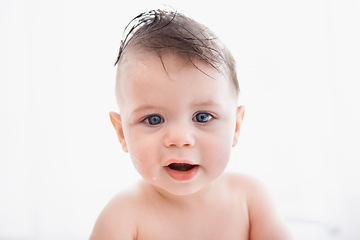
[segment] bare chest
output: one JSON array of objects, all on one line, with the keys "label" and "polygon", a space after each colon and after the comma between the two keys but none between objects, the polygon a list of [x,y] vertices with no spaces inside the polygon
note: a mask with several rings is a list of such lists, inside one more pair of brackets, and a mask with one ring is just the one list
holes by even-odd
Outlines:
[{"label": "bare chest", "polygon": [[200,240],[202,239],[207,240],[230,239],[239,240],[247,240],[249,237],[249,223],[247,211],[244,206],[231,204],[226,206],[219,206],[215,208],[211,207],[201,206],[196,211],[190,212],[170,209],[154,210],[149,209],[139,221],[137,235],[136,239],[139,240],[164,240],[170,239],[175,240],[193,239]]}]

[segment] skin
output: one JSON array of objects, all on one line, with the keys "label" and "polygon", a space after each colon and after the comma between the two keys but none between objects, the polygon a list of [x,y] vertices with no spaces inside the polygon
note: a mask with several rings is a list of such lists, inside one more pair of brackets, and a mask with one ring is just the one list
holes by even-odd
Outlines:
[{"label": "skin", "polygon": [[[103,210],[95,225],[90,239],[232,239],[290,239],[266,192],[258,182],[244,175],[223,173],[230,157],[231,148],[237,143],[244,114],[244,106],[237,106],[235,93],[228,79],[212,68],[199,61],[190,62],[172,53],[162,54],[163,65],[158,55],[144,52],[133,52],[126,54],[119,67],[117,78],[117,92],[120,114],[111,112],[110,117],[124,151],[129,153],[135,167],[143,179],[132,188],[114,197]],[[196,165],[196,174],[189,179],[180,181],[172,177],[167,170],[167,164],[174,161],[186,161]]]}]

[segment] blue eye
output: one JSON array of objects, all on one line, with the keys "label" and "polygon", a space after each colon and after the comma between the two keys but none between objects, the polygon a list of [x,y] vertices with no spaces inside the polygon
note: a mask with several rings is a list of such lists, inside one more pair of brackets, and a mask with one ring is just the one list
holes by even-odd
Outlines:
[{"label": "blue eye", "polygon": [[165,121],[158,115],[152,115],[147,117],[143,120],[146,121],[149,125],[153,125],[152,126],[161,124],[161,123]]},{"label": "blue eye", "polygon": [[212,116],[208,113],[201,112],[201,113],[196,114],[196,116],[192,119],[195,121],[201,123],[205,123],[209,121],[211,118],[212,120]]}]

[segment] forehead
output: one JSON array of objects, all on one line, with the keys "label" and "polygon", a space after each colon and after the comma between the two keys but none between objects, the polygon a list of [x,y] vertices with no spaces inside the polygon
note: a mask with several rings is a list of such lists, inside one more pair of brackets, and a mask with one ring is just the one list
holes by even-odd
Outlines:
[{"label": "forehead", "polygon": [[[159,50],[145,50],[141,47],[136,50],[134,46],[130,46],[124,52],[120,61],[118,65],[118,75],[121,75],[121,73],[128,73],[132,71],[134,66],[137,68],[141,66],[141,70],[149,70],[153,69],[154,65],[161,66],[162,69],[156,69],[162,71],[166,73],[175,70],[174,67],[179,68],[189,65],[196,67],[194,64],[199,65],[200,61],[196,59],[192,60],[190,56],[181,53],[174,50],[167,49]],[[151,65],[150,69],[146,69],[146,68]],[[204,63],[200,65],[205,65]]]},{"label": "forehead", "polygon": [[[207,94],[217,95],[221,94],[232,95],[231,90],[230,81],[215,69],[199,60],[192,60],[174,53],[168,52],[159,55],[155,53],[151,53],[142,51],[135,51],[130,54],[128,53],[124,55],[118,67],[116,92],[119,106],[130,102],[130,92],[132,101],[136,98],[141,98],[144,94],[146,95],[151,93],[156,94],[160,99],[160,95],[165,96],[167,92],[170,94],[176,95],[180,98],[183,91],[195,93],[204,92],[203,97]],[[146,92],[142,91],[146,88]],[[162,92],[160,93],[160,88]]]},{"label": "forehead", "polygon": [[121,82],[118,80],[124,79],[124,75],[127,75],[132,72],[135,67],[135,72],[138,72],[140,69],[145,71],[148,70],[152,70],[154,66],[148,67],[149,65],[153,65],[157,63],[158,67],[160,65],[162,69],[156,69],[167,74],[173,71],[177,71],[185,67],[188,69],[194,68],[211,78],[224,78],[231,81],[225,70],[226,66],[222,66],[217,69],[214,68],[208,64],[195,57],[170,49],[165,49],[156,51],[150,50],[151,51],[145,50],[141,47],[136,49],[134,46],[129,46],[123,53],[121,58],[118,64],[117,71],[116,82]]}]

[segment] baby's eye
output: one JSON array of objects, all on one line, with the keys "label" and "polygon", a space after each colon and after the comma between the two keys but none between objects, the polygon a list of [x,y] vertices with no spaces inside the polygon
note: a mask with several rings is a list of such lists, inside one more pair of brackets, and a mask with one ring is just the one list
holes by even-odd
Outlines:
[{"label": "baby's eye", "polygon": [[195,121],[200,123],[204,123],[208,122],[211,118],[212,120],[212,116],[208,113],[202,112],[197,114],[196,114],[194,118],[193,117],[193,121]]},{"label": "baby's eye", "polygon": [[164,120],[158,115],[152,115],[147,117],[143,120],[145,121],[150,125],[155,126],[153,125],[158,125],[164,122]]}]

